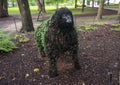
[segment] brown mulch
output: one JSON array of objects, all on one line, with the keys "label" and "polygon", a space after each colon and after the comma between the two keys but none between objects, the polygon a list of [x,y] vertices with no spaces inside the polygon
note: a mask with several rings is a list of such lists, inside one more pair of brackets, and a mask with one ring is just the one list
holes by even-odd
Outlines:
[{"label": "brown mulch", "polygon": [[[18,47],[19,48],[10,53],[1,53],[0,56],[0,85],[109,85],[109,80],[110,76],[109,73],[112,73],[112,85],[117,85],[118,81],[118,71],[120,67],[119,65],[120,55],[120,32],[116,32],[112,30],[113,26],[107,25],[103,26],[97,26],[97,30],[93,31],[91,30],[83,32],[78,32],[79,38],[79,49],[78,53],[80,65],[81,65],[81,69],[79,70],[75,70],[72,65],[71,61],[68,62],[68,60],[62,61],[64,60],[59,60],[58,64],[59,72],[59,76],[58,76],[54,78],[49,78],[48,74],[49,64],[48,58],[44,57],[44,58],[40,56],[35,43],[34,36],[32,33],[26,35],[31,40],[27,43],[18,43],[17,45]],[[34,72],[35,67],[36,68],[40,69],[39,70],[38,72]]]}]

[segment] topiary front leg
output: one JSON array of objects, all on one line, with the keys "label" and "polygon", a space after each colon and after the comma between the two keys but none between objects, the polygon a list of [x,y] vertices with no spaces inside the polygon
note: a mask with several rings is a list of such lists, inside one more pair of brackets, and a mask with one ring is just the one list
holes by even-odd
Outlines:
[{"label": "topiary front leg", "polygon": [[81,68],[79,63],[79,59],[77,54],[77,50],[78,49],[74,50],[72,58],[73,60],[74,66],[76,69],[80,69]]},{"label": "topiary front leg", "polygon": [[58,75],[57,72],[57,58],[53,57],[49,59],[51,60],[48,62],[50,62],[50,66],[49,75],[51,77],[56,77]]},{"label": "topiary front leg", "polygon": [[73,58],[72,58],[74,63],[74,67],[77,69],[80,69],[80,66],[79,61],[77,56],[73,56]]}]

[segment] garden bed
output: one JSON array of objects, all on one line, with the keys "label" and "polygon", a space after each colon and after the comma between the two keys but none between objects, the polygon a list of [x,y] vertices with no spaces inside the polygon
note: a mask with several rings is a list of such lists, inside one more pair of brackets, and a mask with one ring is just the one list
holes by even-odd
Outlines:
[{"label": "garden bed", "polygon": [[109,81],[110,75],[108,74],[112,73],[112,81],[113,85],[117,85],[118,81],[118,71],[120,68],[119,64],[120,54],[120,32],[117,32],[111,29],[116,28],[116,26],[106,25],[95,25],[96,29],[94,30],[87,30],[80,32],[81,31],[78,32],[79,38],[79,48],[78,52],[79,60],[81,66],[81,70],[75,70],[73,67],[72,62],[68,57],[67,59],[68,55],[65,59],[59,59],[58,65],[59,71],[59,76],[58,76],[54,78],[49,78],[48,73],[49,65],[49,61],[47,57],[41,57],[36,46],[33,33],[26,34],[29,39],[29,42],[23,43],[18,42],[16,47],[19,47],[12,52],[8,53],[0,53],[0,85],[109,85]]}]

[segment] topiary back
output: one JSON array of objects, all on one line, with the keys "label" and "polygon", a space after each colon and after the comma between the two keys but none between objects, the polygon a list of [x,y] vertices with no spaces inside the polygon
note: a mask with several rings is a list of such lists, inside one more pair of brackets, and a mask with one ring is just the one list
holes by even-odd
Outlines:
[{"label": "topiary back", "polygon": [[46,49],[46,45],[45,41],[46,31],[47,31],[50,24],[50,19],[49,19],[46,21],[42,22],[40,26],[38,26],[35,32],[35,38],[38,49],[40,53],[40,54],[44,56],[45,54]]}]

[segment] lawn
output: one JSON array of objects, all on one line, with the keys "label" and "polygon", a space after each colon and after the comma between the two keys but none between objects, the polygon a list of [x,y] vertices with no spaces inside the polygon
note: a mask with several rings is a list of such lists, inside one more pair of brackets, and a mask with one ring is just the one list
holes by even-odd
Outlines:
[{"label": "lawn", "polygon": [[[86,7],[84,12],[81,11],[81,8],[74,9],[73,7],[69,6],[67,7],[70,8],[74,15],[75,14],[80,14],[93,13],[97,12],[97,8],[88,8]],[[9,14],[19,15],[20,14],[19,9],[18,7],[12,7],[8,9]],[[47,13],[53,14],[56,9],[56,7],[54,6],[46,6],[46,9]],[[31,13],[34,14],[38,14],[38,10],[37,6],[30,6]]]},{"label": "lawn", "polygon": [[[83,13],[80,7],[76,8],[76,9],[72,6],[66,6],[70,9],[72,9],[70,10],[74,13],[72,14],[88,14],[97,13],[98,8],[97,10],[97,8],[93,8],[85,7],[85,11]],[[18,15],[20,14],[19,9],[18,7],[12,7],[8,8],[8,10],[9,14]],[[56,6],[46,6],[46,13],[47,11],[48,15],[52,15],[55,11],[56,10]],[[39,13],[38,8],[37,6],[30,6],[31,14],[38,14]],[[105,8],[119,8],[118,5],[119,4],[114,4],[116,5],[111,5],[107,6],[106,4]]]},{"label": "lawn", "polygon": [[119,5],[118,4],[115,4],[111,5],[106,5],[105,8],[119,8]]}]

